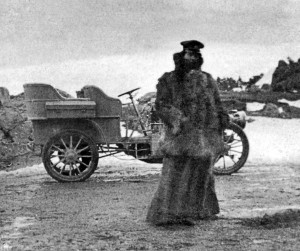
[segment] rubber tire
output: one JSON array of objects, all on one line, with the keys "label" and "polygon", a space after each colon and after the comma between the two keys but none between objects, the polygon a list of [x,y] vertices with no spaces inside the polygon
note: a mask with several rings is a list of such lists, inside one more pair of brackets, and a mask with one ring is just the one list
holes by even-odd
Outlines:
[{"label": "rubber tire", "polygon": [[[51,177],[60,182],[80,182],[84,181],[90,177],[93,174],[97,167],[99,157],[97,145],[94,142],[88,135],[78,130],[64,130],[51,137],[44,146],[43,149],[42,156],[42,160],[45,168],[47,172]],[[56,142],[63,136],[67,136],[65,135],[76,135],[83,136],[84,139],[86,143],[90,146],[92,159],[91,160],[91,164],[88,171],[85,172],[80,175],[69,176],[63,175],[59,173],[55,170],[52,167],[50,161],[50,152],[52,144]]]},{"label": "rubber tire", "polygon": [[246,162],[248,157],[250,148],[248,139],[245,133],[241,127],[234,123],[230,123],[228,127],[228,128],[238,134],[242,141],[243,149],[242,154],[240,158],[231,168],[227,169],[221,169],[214,166],[213,170],[214,174],[219,175],[229,175],[236,172],[242,168]]}]

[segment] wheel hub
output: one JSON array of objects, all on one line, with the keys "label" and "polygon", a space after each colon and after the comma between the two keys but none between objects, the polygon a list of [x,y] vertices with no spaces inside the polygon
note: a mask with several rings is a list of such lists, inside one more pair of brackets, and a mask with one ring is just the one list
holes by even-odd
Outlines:
[{"label": "wheel hub", "polygon": [[77,157],[77,155],[76,151],[75,151],[72,149],[68,149],[67,151],[66,149],[65,156],[66,161],[70,163],[71,161],[72,163],[76,161]]}]

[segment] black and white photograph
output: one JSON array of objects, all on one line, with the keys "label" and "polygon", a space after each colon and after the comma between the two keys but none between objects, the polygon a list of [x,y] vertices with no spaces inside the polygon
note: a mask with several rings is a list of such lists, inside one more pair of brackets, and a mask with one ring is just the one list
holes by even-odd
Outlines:
[{"label": "black and white photograph", "polygon": [[97,250],[228,250],[232,251],[249,250],[300,250],[300,0],[0,0],[0,251]]}]

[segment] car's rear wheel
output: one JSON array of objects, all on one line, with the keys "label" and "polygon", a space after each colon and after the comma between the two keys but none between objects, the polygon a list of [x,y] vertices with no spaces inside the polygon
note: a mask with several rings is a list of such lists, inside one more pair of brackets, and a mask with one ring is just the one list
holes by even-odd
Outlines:
[{"label": "car's rear wheel", "polygon": [[98,161],[98,150],[97,146],[94,142],[89,136],[82,132],[77,130],[66,130],[56,134],[48,140],[43,149],[42,157],[45,168],[49,175],[56,180],[60,182],[76,182],[83,181],[90,177],[93,174],[97,167]]}]

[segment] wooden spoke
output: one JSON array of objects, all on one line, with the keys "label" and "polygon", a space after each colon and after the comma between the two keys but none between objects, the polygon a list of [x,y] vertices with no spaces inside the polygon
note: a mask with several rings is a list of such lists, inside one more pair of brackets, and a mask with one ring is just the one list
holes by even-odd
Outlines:
[{"label": "wooden spoke", "polygon": [[87,146],[83,148],[78,150],[77,151],[76,153],[78,154],[83,151],[90,148],[91,147]]},{"label": "wooden spoke", "polygon": [[78,170],[79,174],[83,173],[81,172],[79,167],[75,168]]},{"label": "wooden spoke", "polygon": [[55,167],[60,163],[64,163],[62,162],[64,159],[61,160],[60,159],[57,163],[53,164],[53,167]]},{"label": "wooden spoke", "polygon": [[236,146],[231,146],[231,148],[243,147],[243,145],[234,145]]},{"label": "wooden spoke", "polygon": [[59,157],[64,157],[66,155],[51,155],[50,158]]},{"label": "wooden spoke", "polygon": [[55,145],[52,145],[51,148],[53,147],[60,151],[60,152],[64,152],[65,151]]},{"label": "wooden spoke", "polygon": [[241,140],[237,139],[235,139],[234,142],[231,143],[231,145],[232,145],[242,142]]},{"label": "wooden spoke", "polygon": [[61,137],[60,140],[64,146],[66,150],[67,148],[68,150],[68,148],[65,143],[63,139]]},{"label": "wooden spoke", "polygon": [[234,150],[229,149],[231,150],[230,151],[238,153],[242,153],[242,152]]},{"label": "wooden spoke", "polygon": [[65,169],[66,163],[65,165],[64,163],[64,165],[60,171],[60,175]]},{"label": "wooden spoke", "polygon": [[238,162],[234,161],[233,156],[230,156],[231,160],[236,164]]},{"label": "wooden spoke", "polygon": [[83,138],[82,135],[79,140],[74,149],[74,150],[78,150],[77,149],[81,142]]},{"label": "wooden spoke", "polygon": [[71,134],[70,137],[70,146],[69,146],[72,150],[73,146],[73,138]]},{"label": "wooden spoke", "polygon": [[80,160],[78,159],[75,161],[89,168],[89,165],[88,165]]},{"label": "wooden spoke", "polygon": [[233,134],[232,133],[230,136],[229,134],[228,140],[225,142],[228,143],[233,137],[232,138]]},{"label": "wooden spoke", "polygon": [[86,157],[92,157],[92,155],[78,155],[79,158]]}]

